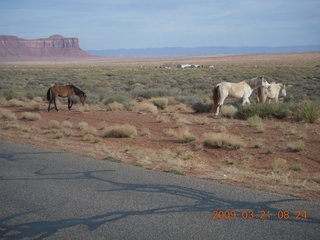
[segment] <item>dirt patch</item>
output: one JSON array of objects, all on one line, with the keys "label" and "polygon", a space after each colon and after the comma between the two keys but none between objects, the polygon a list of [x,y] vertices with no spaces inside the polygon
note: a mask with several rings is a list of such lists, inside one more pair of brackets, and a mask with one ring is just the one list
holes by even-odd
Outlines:
[{"label": "dirt patch", "polygon": [[[320,201],[320,160],[319,156],[320,142],[320,124],[297,123],[290,120],[263,120],[263,128],[250,127],[246,121],[221,118],[214,118],[209,113],[196,114],[187,108],[182,111],[179,106],[172,105],[156,114],[133,111],[105,111],[99,106],[90,106],[90,112],[82,112],[79,105],[74,105],[72,111],[68,111],[64,105],[60,104],[60,111],[46,112],[47,104],[42,102],[39,110],[33,111],[41,114],[41,120],[29,121],[22,119],[22,113],[31,111],[24,107],[1,107],[12,111],[18,120],[0,120],[1,133],[0,139],[38,146],[39,147],[83,155],[97,159],[107,159],[150,169],[165,171],[175,170],[176,173],[217,181],[223,183],[286,194],[310,200]],[[205,146],[203,134],[212,132],[240,137],[244,147],[237,149],[226,147],[217,148]],[[137,128],[137,135],[129,138],[102,138],[104,129],[115,124],[129,124]],[[184,142],[176,137],[177,128],[188,128],[189,133],[196,139]],[[299,145],[302,149],[295,151],[287,146],[291,145]],[[50,120],[58,120],[58,127],[51,125]],[[83,128],[79,126],[79,122],[87,122],[87,127]]]}]

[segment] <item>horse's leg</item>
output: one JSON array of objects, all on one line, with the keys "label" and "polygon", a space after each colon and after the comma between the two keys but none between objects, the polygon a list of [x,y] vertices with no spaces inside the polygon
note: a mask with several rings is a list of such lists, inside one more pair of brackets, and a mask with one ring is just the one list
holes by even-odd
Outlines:
[{"label": "horse's leg", "polygon": [[250,97],[252,93],[251,87],[250,89],[247,89],[244,94],[243,96],[242,105],[249,104],[250,104],[249,96]]},{"label": "horse's leg", "polygon": [[59,111],[56,104],[56,98],[54,97],[53,99],[56,111]]},{"label": "horse's leg", "polygon": [[68,109],[70,112],[71,108],[71,101],[69,97],[68,98]]},{"label": "horse's leg", "polygon": [[49,100],[48,109],[48,113],[51,109],[51,107],[52,99]]},{"label": "horse's leg", "polygon": [[223,106],[223,104],[225,100],[227,97],[227,95],[225,94],[221,94],[221,97],[218,103],[217,104],[216,114],[214,115],[218,115],[220,111]]},{"label": "horse's leg", "polygon": [[70,111],[73,105],[73,101],[71,97],[70,102],[70,109],[69,109]]},{"label": "horse's leg", "polygon": [[248,96],[244,96],[242,100],[242,106],[247,105],[245,104],[250,104],[250,101]]}]

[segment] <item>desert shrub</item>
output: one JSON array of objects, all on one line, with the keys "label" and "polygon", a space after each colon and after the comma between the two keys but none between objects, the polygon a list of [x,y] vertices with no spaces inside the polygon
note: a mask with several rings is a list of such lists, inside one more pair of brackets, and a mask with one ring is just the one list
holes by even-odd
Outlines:
[{"label": "desert shrub", "polygon": [[64,129],[61,131],[64,135],[65,136],[71,136],[73,133],[73,131],[69,129]]},{"label": "desert shrub", "polygon": [[44,99],[40,96],[37,96],[33,98],[33,101],[38,102],[42,102],[43,100]]},{"label": "desert shrub", "polygon": [[92,126],[88,126],[83,129],[82,128],[82,132],[85,134],[88,134],[96,136],[98,132],[96,128]]},{"label": "desert shrub", "polygon": [[288,104],[269,104],[265,103],[267,104],[253,104],[247,105],[240,107],[240,108],[236,114],[236,118],[243,119],[247,119],[256,115],[262,118],[277,118],[281,119],[289,116],[290,112],[290,105]]},{"label": "desert shrub", "polygon": [[81,121],[81,122],[78,123],[78,128],[83,131],[84,130],[88,127],[88,123],[86,122]]},{"label": "desert shrub", "polygon": [[222,117],[223,116],[230,118],[234,118],[238,110],[237,108],[231,105],[225,105],[227,106],[223,106],[221,110]]},{"label": "desert shrub", "polygon": [[83,141],[92,142],[94,142],[95,136],[89,133],[87,133],[82,137]]},{"label": "desert shrub", "polygon": [[193,106],[195,104],[199,103],[203,103],[203,99],[199,96],[195,95],[188,95],[186,96],[182,95],[178,95],[176,98],[177,101],[185,104],[189,106]]},{"label": "desert shrub", "polygon": [[25,112],[21,114],[22,118],[23,119],[29,121],[34,121],[39,120],[41,119],[41,115],[38,113]]},{"label": "desert shrub", "polygon": [[40,103],[33,100],[31,101],[24,106],[27,108],[27,109],[36,111],[37,109],[37,111],[40,110]]},{"label": "desert shrub", "polygon": [[130,97],[124,94],[118,94],[120,95],[115,95],[107,98],[104,100],[104,104],[107,105],[115,102],[123,104],[123,106],[128,110],[132,108],[130,107],[132,107],[130,103],[131,99]]},{"label": "desert shrub", "polygon": [[212,104],[209,104],[197,102],[198,103],[196,103],[192,105],[192,109],[197,113],[210,112],[212,108]]},{"label": "desert shrub", "polygon": [[157,108],[154,104],[147,102],[143,102],[141,103],[136,103],[134,107],[136,111],[142,111],[149,112],[155,114],[159,113]]},{"label": "desert shrub", "polygon": [[111,137],[122,138],[129,137],[137,135],[137,131],[136,127],[128,124],[123,124],[125,125],[116,125],[105,128],[104,132],[103,133],[103,137]]},{"label": "desert shrub", "polygon": [[45,97],[46,92],[42,90],[28,90],[26,93],[26,98],[31,99],[33,99],[37,97],[41,97],[41,99],[44,95]]},{"label": "desert shrub", "polygon": [[90,105],[86,104],[84,105],[83,105],[79,107],[79,111],[83,113],[84,112],[91,112],[91,108]]},{"label": "desert shrub", "polygon": [[3,96],[7,99],[5,100],[18,99],[20,100],[27,97],[27,92],[19,90],[9,89],[10,90],[6,90],[3,92]]},{"label": "desert shrub", "polygon": [[320,114],[320,109],[319,104],[318,104],[314,102],[305,102],[307,103],[303,103],[298,106],[298,110],[296,112],[295,110],[295,115],[296,119],[300,120],[304,120],[310,123],[313,123],[319,118]]},{"label": "desert shrub", "polygon": [[153,98],[148,101],[152,103],[156,106],[161,109],[165,109],[167,107],[168,103],[168,99],[166,98]]},{"label": "desert shrub", "polygon": [[67,122],[66,120],[62,122],[62,127],[65,128],[72,128],[72,123],[68,121]]},{"label": "desert shrub", "polygon": [[48,128],[60,128],[60,122],[56,120],[49,120],[48,123]]},{"label": "desert shrub", "polygon": [[303,151],[305,147],[305,143],[301,140],[298,141],[290,143],[287,144],[287,149],[290,151],[294,152],[298,152]]},{"label": "desert shrub", "polygon": [[8,106],[17,107],[22,107],[26,104],[22,101],[20,100],[14,98],[14,99],[9,100],[7,103]]},{"label": "desert shrub", "polygon": [[171,90],[156,88],[152,89],[137,89],[133,90],[132,95],[136,98],[140,97],[148,99],[158,97],[168,96],[172,96],[173,94],[173,92],[169,91]]},{"label": "desert shrub", "polygon": [[14,113],[10,110],[2,108],[0,108],[0,119],[9,120],[9,121],[16,120],[16,117]]},{"label": "desert shrub", "polygon": [[234,149],[239,149],[242,147],[244,147],[244,144],[242,140],[237,136],[227,134],[223,133],[206,133],[204,136],[204,144],[207,146],[219,148],[223,147],[223,146]]},{"label": "desert shrub", "polygon": [[96,104],[100,102],[100,96],[97,94],[91,93],[89,93],[87,94],[86,103],[91,104]]},{"label": "desert shrub", "polygon": [[302,166],[298,164],[295,164],[291,166],[290,169],[290,170],[295,171],[302,171],[303,169],[303,167]]},{"label": "desert shrub", "polygon": [[262,122],[262,120],[259,116],[255,115],[253,116],[248,118],[247,121],[249,126],[251,126],[251,127],[260,125]]},{"label": "desert shrub", "polygon": [[179,140],[180,142],[185,143],[191,142],[196,140],[196,137],[190,133],[190,132],[189,128],[185,127],[181,127],[183,128],[179,128],[175,131],[175,135]]},{"label": "desert shrub", "polygon": [[120,103],[116,102],[113,102],[108,104],[107,105],[106,107],[107,111],[120,111],[124,110],[124,105]]}]

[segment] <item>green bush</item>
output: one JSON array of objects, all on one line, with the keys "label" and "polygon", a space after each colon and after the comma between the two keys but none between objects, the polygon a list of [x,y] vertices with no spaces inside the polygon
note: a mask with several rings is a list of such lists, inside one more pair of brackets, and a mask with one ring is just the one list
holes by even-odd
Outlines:
[{"label": "green bush", "polygon": [[313,123],[319,118],[320,114],[320,109],[319,104],[318,104],[314,102],[305,102],[307,103],[303,103],[298,106],[298,110],[296,112],[295,110],[295,115],[296,119],[300,120],[304,120],[310,123]]},{"label": "green bush", "polygon": [[152,103],[156,106],[161,109],[165,109],[167,107],[168,103],[169,102],[167,98],[153,98],[148,101]]},{"label": "green bush", "polygon": [[89,93],[87,94],[86,103],[91,104],[97,104],[100,100],[100,96],[96,94],[92,93]]},{"label": "green bush", "polygon": [[140,97],[148,99],[152,98],[157,97],[169,96],[172,95],[169,90],[154,88],[156,89],[135,89],[132,93],[133,97],[137,98]]},{"label": "green bush", "polygon": [[192,109],[197,113],[210,112],[212,108],[212,104],[207,104],[198,102],[192,105]]},{"label": "green bush", "polygon": [[126,109],[130,109],[132,107],[130,102],[131,100],[132,99],[128,96],[124,94],[114,95],[105,99],[104,102],[104,104],[108,105],[108,104],[116,102],[119,103],[123,104],[123,105]]},{"label": "green bush", "polygon": [[7,99],[5,100],[17,99],[21,100],[22,99],[27,98],[27,92],[23,90],[19,90],[9,89],[10,90],[6,90],[2,92],[2,96],[3,96]]},{"label": "green bush", "polygon": [[236,118],[243,119],[247,119],[256,115],[262,118],[277,118],[281,119],[289,116],[290,114],[290,104],[269,104],[265,103],[267,104],[253,104],[247,105],[240,107],[240,108],[236,114]]}]

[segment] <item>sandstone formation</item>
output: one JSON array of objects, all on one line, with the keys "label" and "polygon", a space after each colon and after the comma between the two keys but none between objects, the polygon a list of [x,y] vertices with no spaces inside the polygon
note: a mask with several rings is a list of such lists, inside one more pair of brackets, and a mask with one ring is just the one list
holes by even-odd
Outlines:
[{"label": "sandstone formation", "polygon": [[44,38],[33,40],[28,40],[19,38],[15,36],[0,35],[0,58],[38,58],[40,57],[45,58],[74,57],[72,58],[83,57],[91,57],[94,55],[91,55],[80,48],[78,38],[66,38],[60,35],[53,35],[48,38]]}]

